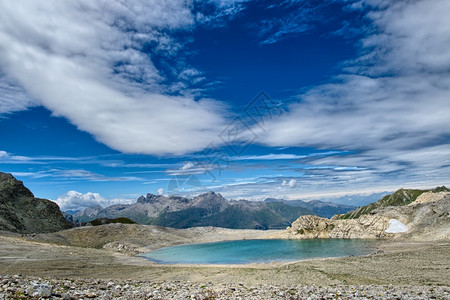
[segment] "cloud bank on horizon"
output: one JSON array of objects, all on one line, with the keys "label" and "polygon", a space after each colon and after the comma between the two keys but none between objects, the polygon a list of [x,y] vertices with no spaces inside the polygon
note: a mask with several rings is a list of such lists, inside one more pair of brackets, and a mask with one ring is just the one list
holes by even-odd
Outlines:
[{"label": "cloud bank on horizon", "polygon": [[[204,92],[216,84],[208,76],[208,72],[189,63],[187,45],[192,44],[194,32],[229,25],[233,19],[245,16],[252,5],[269,5],[266,1],[190,1],[50,1],[3,1],[0,6],[0,114],[4,115],[36,106],[44,106],[56,116],[64,117],[81,130],[89,133],[98,141],[122,153],[162,156],[185,156],[205,149],[213,142],[219,147],[224,145],[219,136],[236,115],[245,119],[230,102],[206,97]],[[342,9],[362,15],[359,24],[344,23],[340,30],[326,34],[356,37],[357,57],[340,63],[338,73],[325,83],[307,87],[297,86],[303,92],[293,92],[284,113],[251,127],[248,135],[256,135],[254,143],[269,149],[265,154],[230,157],[230,163],[241,166],[235,169],[255,168],[254,161],[260,162],[263,169],[265,161],[285,160],[294,162],[296,171],[307,176],[282,175],[283,169],[277,166],[274,177],[265,177],[264,182],[252,180],[218,185],[217,189],[227,195],[249,195],[277,193],[300,196],[302,188],[349,189],[350,185],[364,187],[383,184],[427,184],[450,179],[450,23],[450,2],[445,0],[399,1],[378,0],[342,1]],[[281,19],[269,15],[247,26],[257,44],[264,48],[283,42],[293,36],[314,31],[316,22],[321,22],[320,10],[328,3],[290,0],[270,5],[271,9],[294,7]],[[199,166],[184,158],[182,166],[167,167],[166,173],[171,176],[204,173],[214,169],[214,165]],[[337,151],[317,156],[273,152],[281,147],[306,148]],[[14,157],[0,150],[0,158],[18,161],[20,152]],[[40,172],[44,176],[61,173],[53,169]],[[92,178],[116,178],[91,173]],[[79,203],[81,196],[67,198]]]},{"label": "cloud bank on horizon", "polygon": [[76,191],[69,191],[64,195],[60,196],[55,202],[59,205],[62,211],[80,211],[87,207],[100,206],[103,208],[113,205],[120,204],[130,204],[134,202],[129,199],[117,199],[105,198],[97,193],[93,193],[89,192],[84,194]]}]

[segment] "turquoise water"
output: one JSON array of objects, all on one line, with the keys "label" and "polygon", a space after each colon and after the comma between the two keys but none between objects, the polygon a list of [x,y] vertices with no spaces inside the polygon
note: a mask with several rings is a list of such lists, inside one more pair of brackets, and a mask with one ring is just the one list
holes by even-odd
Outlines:
[{"label": "turquoise water", "polygon": [[316,258],[336,257],[366,255],[373,252],[380,241],[370,240],[342,239],[324,239],[294,240],[271,239],[267,240],[245,240],[198,244],[181,245],[172,247],[162,248],[142,255],[150,260],[165,264],[241,264],[282,261],[292,261]]}]

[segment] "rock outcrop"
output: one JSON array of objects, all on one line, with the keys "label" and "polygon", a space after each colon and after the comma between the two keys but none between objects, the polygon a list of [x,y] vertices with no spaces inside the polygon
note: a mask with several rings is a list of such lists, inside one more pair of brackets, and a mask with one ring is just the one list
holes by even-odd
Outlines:
[{"label": "rock outcrop", "polygon": [[330,220],[313,216],[302,216],[292,223],[292,226],[287,228],[286,233],[290,238],[395,238],[408,238],[414,240],[439,240],[450,239],[450,193],[446,192],[431,193],[423,193],[421,199],[419,195],[416,201],[408,205],[398,206],[379,207],[371,210],[369,214],[364,214],[355,219],[339,219],[335,218]]},{"label": "rock outcrop", "polygon": [[297,238],[380,238],[384,238],[392,235],[385,231],[389,226],[389,218],[383,216],[365,215],[358,219],[344,220],[331,220],[309,215],[307,216],[302,216],[293,223],[292,226],[287,228],[287,232],[289,236]]},{"label": "rock outcrop", "polygon": [[377,209],[372,212],[376,215],[381,215],[391,219],[396,219],[406,225],[410,229],[406,232],[401,234],[396,234],[396,236],[405,237],[415,240],[441,240],[450,239],[450,195],[447,195],[439,200],[415,203],[415,204],[396,207],[386,207]]},{"label": "rock outcrop", "polygon": [[416,200],[408,205],[409,206],[415,206],[422,203],[426,203],[431,202],[438,201],[450,195],[450,192],[426,192],[418,196]]},{"label": "rock outcrop", "polygon": [[57,204],[49,200],[43,199],[35,198],[31,191],[24,186],[22,182],[17,180],[10,174],[0,173],[0,230],[5,230],[20,233],[42,233],[53,232],[65,229],[72,228],[71,223],[65,219]]}]

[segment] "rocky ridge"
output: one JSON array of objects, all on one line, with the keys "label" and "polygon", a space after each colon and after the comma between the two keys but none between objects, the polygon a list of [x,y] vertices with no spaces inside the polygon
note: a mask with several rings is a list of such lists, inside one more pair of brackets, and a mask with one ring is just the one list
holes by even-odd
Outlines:
[{"label": "rocky ridge", "polygon": [[57,204],[49,200],[43,199],[35,198],[31,191],[24,186],[22,182],[17,180],[10,174],[0,173],[0,230],[5,230],[20,233],[37,233],[54,232],[65,229],[71,228],[71,224],[64,217]]}]

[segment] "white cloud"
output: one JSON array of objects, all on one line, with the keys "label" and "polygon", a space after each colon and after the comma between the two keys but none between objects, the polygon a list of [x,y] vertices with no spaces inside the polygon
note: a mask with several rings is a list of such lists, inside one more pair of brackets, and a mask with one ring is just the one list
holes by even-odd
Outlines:
[{"label": "white cloud", "polygon": [[64,116],[80,129],[94,135],[97,140],[119,151],[130,153],[165,154],[180,154],[203,149],[216,137],[225,124],[220,111],[222,107],[219,103],[209,100],[194,101],[191,97],[179,97],[164,95],[165,91],[172,91],[172,87],[163,85],[164,73],[156,68],[148,54],[142,52],[142,47],[153,43],[157,45],[153,50],[163,56],[175,56],[183,48],[167,34],[174,30],[188,30],[194,25],[194,17],[185,1],[140,1],[131,3],[120,1],[48,1],[1,2],[0,7],[0,67],[10,78],[14,78],[31,96],[58,116]]},{"label": "white cloud", "polygon": [[13,155],[5,151],[0,150],[0,159],[2,163],[22,164],[23,163],[32,163],[33,161],[33,159],[29,157]]},{"label": "white cloud", "polygon": [[164,193],[164,189],[163,188],[159,188],[157,191],[158,196],[159,195],[162,195]]},{"label": "white cloud", "polygon": [[265,155],[252,155],[240,156],[232,157],[231,160],[291,160],[304,158],[307,157],[303,155],[287,154],[269,154]]},{"label": "white cloud", "polygon": [[65,194],[57,198],[56,202],[60,207],[61,211],[67,211],[71,210],[74,211],[78,211],[88,207],[99,205],[105,207],[112,205],[119,204],[130,204],[136,201],[132,199],[117,199],[119,198],[110,199],[102,197],[100,194],[96,193],[89,192],[84,194],[76,191],[70,191]]},{"label": "white cloud", "polygon": [[292,179],[288,181],[287,180],[283,180],[281,185],[284,186],[289,186],[289,188],[293,188],[296,187],[297,183],[297,180],[296,179]]},{"label": "white cloud", "polygon": [[10,113],[27,109],[27,108],[35,105],[33,100],[27,95],[26,91],[22,88],[14,81],[10,79],[5,76],[0,76],[0,114]]},{"label": "white cloud", "polygon": [[[211,28],[220,27],[224,26],[224,22],[221,22],[222,20],[231,19],[238,15],[241,11],[245,9],[245,3],[251,0],[211,0],[207,1],[203,0],[195,0],[194,2],[199,10],[196,14],[196,21]],[[213,12],[210,12],[212,8]]]},{"label": "white cloud", "polygon": [[202,163],[200,162],[196,163],[188,162],[184,164],[184,165],[177,169],[175,169],[171,168],[164,171],[171,176],[186,175],[203,174],[209,172],[213,170],[219,170],[225,167],[218,164]]},{"label": "white cloud", "polygon": [[290,188],[294,188],[296,186],[297,182],[295,179],[291,179],[289,182],[289,184],[288,184]]},{"label": "white cloud", "polygon": [[[365,17],[372,25],[364,30],[368,33],[361,42],[360,57],[345,64],[345,71],[331,83],[318,86],[299,96],[301,101],[290,106],[289,112],[264,124],[264,133],[258,127],[252,128],[260,137],[259,141],[268,146],[298,146],[345,150],[350,154],[308,159],[311,165],[338,166],[345,168],[361,167],[359,173],[344,172],[337,175],[352,178],[352,186],[358,182],[368,185],[384,184],[396,184],[440,181],[450,178],[449,156],[450,150],[450,53],[447,49],[450,42],[450,2],[444,0],[432,1],[394,1],[370,0],[361,2],[370,11]],[[349,183],[341,182],[348,187]]]},{"label": "white cloud", "polygon": [[192,162],[187,162],[187,163],[183,165],[180,169],[180,170],[184,170],[182,171],[190,169],[195,166],[194,165]]},{"label": "white cloud", "polygon": [[258,155],[246,155],[230,157],[230,160],[240,161],[241,160],[297,160],[306,158],[311,157],[316,157],[332,155],[346,153],[342,151],[326,151],[324,152],[320,152],[312,153],[304,155],[289,154],[285,153],[277,154],[270,153],[272,154]]}]

